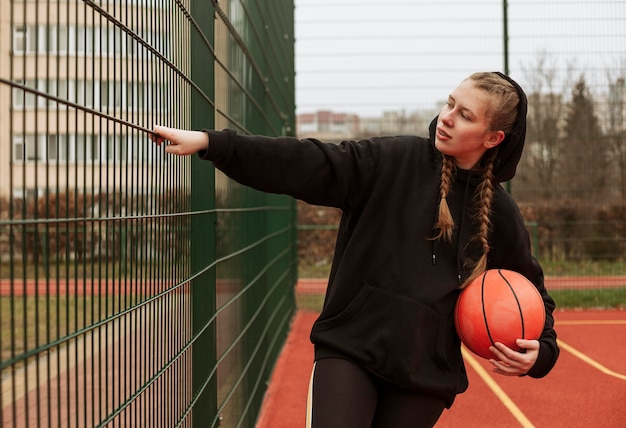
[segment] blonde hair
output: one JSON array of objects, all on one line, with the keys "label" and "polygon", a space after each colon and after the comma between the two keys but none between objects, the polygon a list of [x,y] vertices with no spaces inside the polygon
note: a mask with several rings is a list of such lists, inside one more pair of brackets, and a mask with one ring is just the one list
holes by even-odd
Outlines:
[{"label": "blonde hair", "polygon": [[[482,254],[477,261],[470,261],[471,273],[461,286],[462,289],[486,270],[488,254],[490,250],[488,239],[490,224],[490,217],[494,186],[494,165],[497,158],[498,148],[496,147],[487,151],[481,160],[482,179],[476,189],[474,198],[476,211],[475,220],[478,227],[478,233],[471,239],[479,242],[482,249]],[[486,91],[491,95],[488,116],[491,130],[502,130],[506,134],[511,131],[516,120],[519,101],[519,96],[513,84],[496,73],[473,73],[468,79],[473,81],[476,87]],[[455,165],[452,157],[444,154],[441,171],[439,212],[435,226],[437,233],[434,239],[444,239],[451,242],[454,221],[446,201],[454,179]]]},{"label": "blonde hair", "polygon": [[481,72],[470,75],[466,80],[471,80],[477,88],[484,90],[491,95],[491,101],[487,113],[490,124],[490,130],[494,131],[501,130],[507,133],[512,129],[515,123],[517,116],[519,100],[519,95],[513,84],[496,73],[490,72]]}]

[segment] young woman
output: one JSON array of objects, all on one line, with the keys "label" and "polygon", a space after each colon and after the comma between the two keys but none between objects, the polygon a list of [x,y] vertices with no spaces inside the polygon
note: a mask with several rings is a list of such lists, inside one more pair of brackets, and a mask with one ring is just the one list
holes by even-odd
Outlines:
[{"label": "young woman", "polygon": [[451,93],[445,106],[430,125],[430,139],[408,136],[384,137],[330,144],[311,139],[277,138],[238,135],[233,131],[188,131],[156,126],[154,130],[157,143],[169,141],[166,152],[181,155],[199,154],[233,179],[258,190],[289,195],[313,204],[339,207],[343,212],[323,311],[312,328],[311,339],[316,348],[310,407],[313,427],[432,427],[446,407],[450,407],[456,395],[467,388],[467,379],[452,316],[459,291],[488,267],[516,270],[532,281],[543,296],[546,309],[545,328],[539,340],[518,340],[519,352],[498,343],[492,348],[494,371],[502,375],[541,377],[549,373],[559,355],[553,323],[554,302],[544,287],[542,268],[531,254],[528,234],[516,203],[499,183],[513,179],[525,140],[527,101],[524,92],[512,79],[500,73],[476,73],[465,80]]}]

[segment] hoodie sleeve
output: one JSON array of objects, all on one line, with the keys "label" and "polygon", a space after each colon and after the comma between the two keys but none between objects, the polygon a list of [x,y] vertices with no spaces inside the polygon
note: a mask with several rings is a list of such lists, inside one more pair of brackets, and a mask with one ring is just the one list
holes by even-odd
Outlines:
[{"label": "hoodie sleeve", "polygon": [[209,137],[209,149],[198,154],[202,159],[212,161],[214,165],[228,176],[238,182],[264,192],[283,194],[289,195],[312,204],[344,208],[357,204],[372,179],[379,154],[379,146],[374,140],[346,141],[339,144],[324,143],[313,139],[300,140],[290,137],[273,137],[239,135],[234,130],[214,131],[205,131]]},{"label": "hoodie sleeve", "polygon": [[517,205],[510,195],[503,190],[497,194],[498,202],[492,221],[492,233],[491,238],[492,250],[489,254],[489,267],[508,269],[518,272],[523,275],[533,283],[540,293],[544,302],[546,313],[545,325],[542,334],[539,339],[540,345],[539,355],[535,364],[527,374],[534,378],[539,378],[548,374],[555,364],[559,355],[559,349],[557,344],[553,313],[556,304],[545,288],[543,271],[539,263],[532,255],[529,235],[521,214]]}]

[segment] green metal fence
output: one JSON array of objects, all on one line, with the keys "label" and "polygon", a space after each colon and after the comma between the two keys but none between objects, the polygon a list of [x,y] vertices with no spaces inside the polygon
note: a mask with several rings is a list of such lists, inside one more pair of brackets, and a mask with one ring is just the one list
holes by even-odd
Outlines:
[{"label": "green metal fence", "polygon": [[[269,375],[285,337],[294,308],[293,286],[296,279],[296,209],[292,199],[258,193],[231,181],[199,159],[170,157],[148,140],[153,123],[193,129],[230,127],[244,133],[283,135],[294,134],[294,1],[270,0],[4,0],[0,8],[0,427],[36,426],[254,426]],[[530,104],[528,147],[512,189],[527,218],[535,248],[549,276],[561,280],[557,303],[586,304],[624,306],[625,216],[624,1],[551,1],[323,2],[298,0],[303,16],[298,26],[314,28],[300,38],[321,37],[333,45],[302,60],[300,91],[327,91],[329,104],[338,98],[345,112],[375,102],[371,94],[361,97],[349,90],[372,90],[389,96],[383,107],[402,109],[398,132],[422,132],[438,106],[420,102],[434,92],[444,97],[451,84],[477,69],[505,68],[528,89]],[[376,6],[384,9],[369,22],[359,18],[359,10]],[[386,67],[391,74],[380,80],[359,76]],[[404,58],[420,57],[420,66],[404,70]],[[371,42],[362,54],[352,45],[362,37]],[[351,22],[368,28],[362,36],[348,27]],[[404,93],[413,94],[414,105],[399,104]],[[389,60],[395,51],[404,49],[402,62]],[[332,73],[350,76],[333,85]],[[415,35],[408,30],[432,28],[426,35]],[[396,7],[411,7],[411,13],[393,13]],[[316,19],[311,9],[329,8]],[[431,15],[434,7],[446,7],[445,13]],[[423,114],[405,116],[414,107]],[[307,87],[307,78],[322,84]],[[437,82],[424,78],[434,72]]]},{"label": "green metal fence", "polygon": [[[558,306],[626,307],[626,3],[622,0],[491,0],[469,1],[447,0],[414,2],[336,1],[297,0],[296,17],[299,133],[303,136],[315,136],[322,139],[362,138],[378,134],[427,134],[428,125],[456,84],[475,71],[505,70],[525,88],[529,99],[528,128],[525,151],[515,178],[506,185],[518,202],[528,225],[535,254],[542,263]],[[318,231],[300,231],[300,264],[315,274],[317,265],[331,260],[333,236],[327,230],[322,240]],[[329,217],[335,220],[333,211],[324,216],[300,210],[304,222],[324,224]]]},{"label": "green metal fence", "polygon": [[149,141],[149,132],[155,123],[191,129],[222,127],[271,135],[286,135],[295,129],[293,3],[285,1],[113,0],[13,0],[0,2],[0,334],[1,352],[0,427],[177,426],[254,426],[269,376],[285,337],[294,308],[293,287],[296,279],[295,204],[288,198],[258,193],[229,181],[197,158],[174,158]]}]

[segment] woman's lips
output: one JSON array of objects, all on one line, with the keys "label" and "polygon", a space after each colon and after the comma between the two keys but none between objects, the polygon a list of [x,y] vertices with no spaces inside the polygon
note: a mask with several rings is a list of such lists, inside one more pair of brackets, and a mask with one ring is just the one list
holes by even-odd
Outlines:
[{"label": "woman's lips", "polygon": [[437,130],[437,134],[441,137],[446,138],[448,139],[452,137],[441,128],[438,127]]}]

